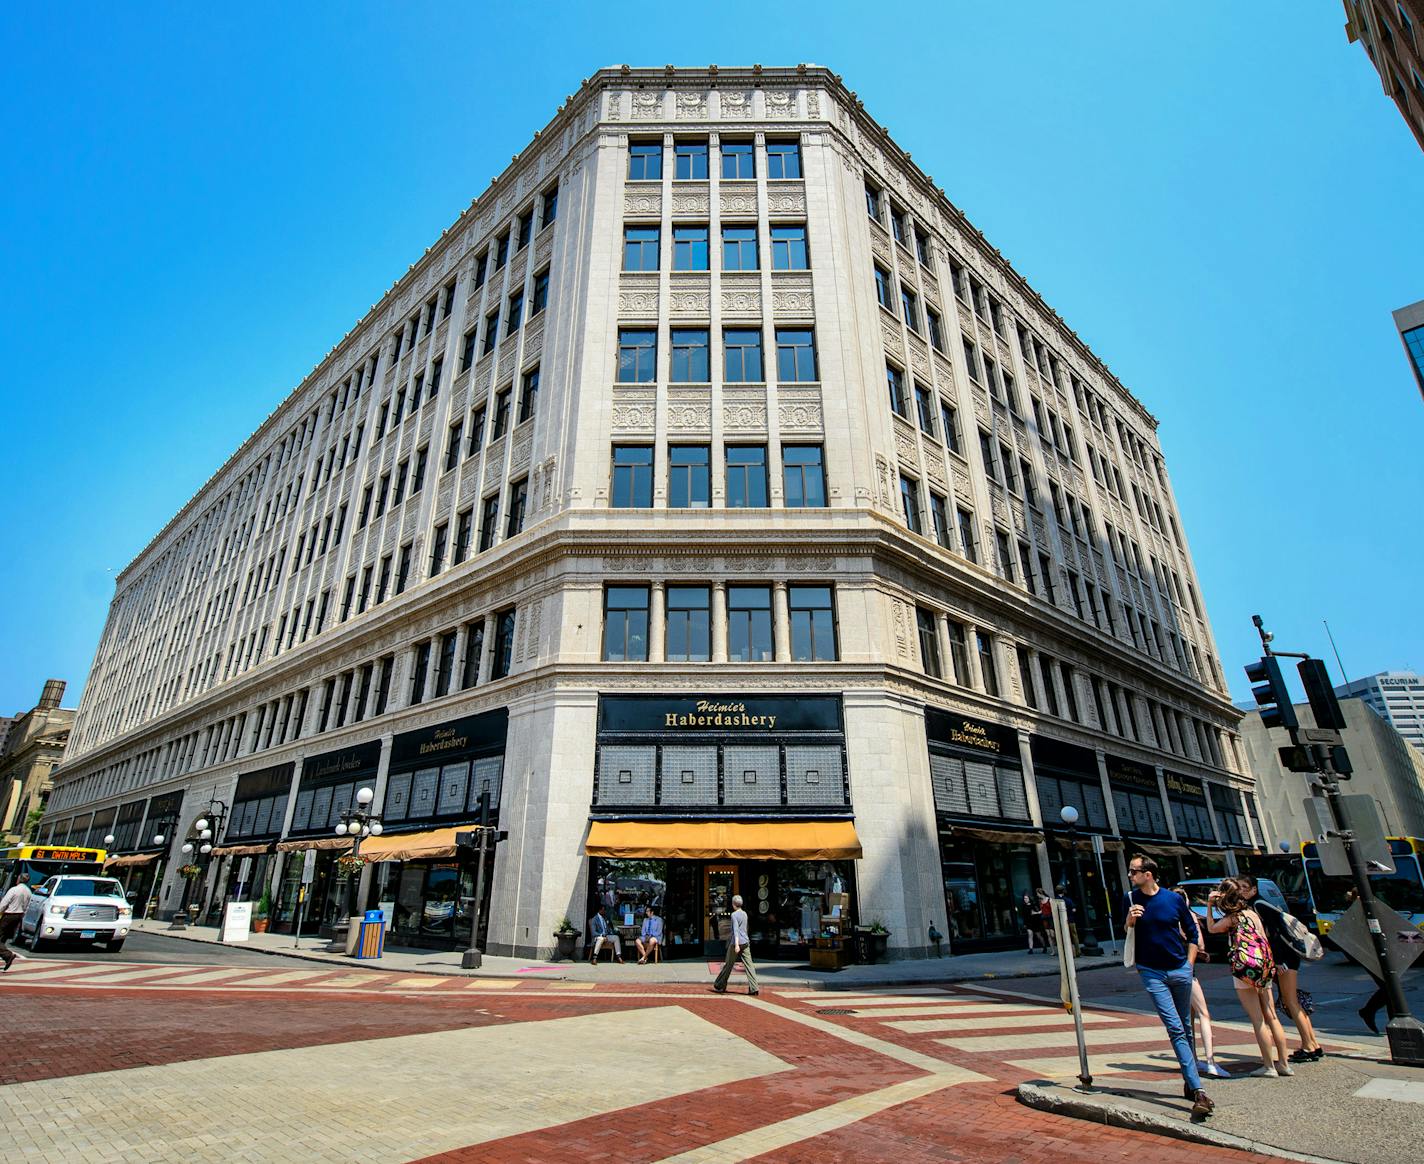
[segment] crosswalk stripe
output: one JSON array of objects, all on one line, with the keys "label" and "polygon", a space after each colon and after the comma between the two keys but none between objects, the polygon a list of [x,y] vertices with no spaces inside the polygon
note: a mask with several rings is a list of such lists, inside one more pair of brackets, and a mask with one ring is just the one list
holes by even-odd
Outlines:
[{"label": "crosswalk stripe", "polygon": [[383,987],[389,985],[388,981],[382,977],[368,973],[346,974],[309,984],[314,987],[326,988],[335,986],[346,987],[354,986]]},{"label": "crosswalk stripe", "polygon": [[[893,1021],[886,1025],[908,1033],[961,1031],[1044,1026],[1073,1026],[1074,1016],[1060,1012],[1049,1012],[1037,1015],[1015,1015],[943,1018],[937,1019]],[[1115,1016],[1095,1014],[1084,1014],[1083,1023],[1117,1023],[1123,1021]]]},{"label": "crosswalk stripe", "polygon": [[558,991],[593,991],[596,987],[597,983],[589,983],[566,981],[554,981],[546,983],[546,989]]},{"label": "crosswalk stripe", "polygon": [[[983,1036],[958,1037],[936,1040],[958,1050],[973,1052],[993,1052],[1005,1055],[1013,1052],[1045,1048],[1073,1047],[1076,1042],[1074,1030],[1019,1034],[1003,1034]],[[1153,1041],[1164,1044],[1167,1039],[1165,1029],[1158,1024],[1150,1026],[1084,1031],[1084,1041],[1090,1046],[1124,1046],[1134,1043]],[[922,1028],[925,1024],[916,1024]]]},{"label": "crosswalk stripe", "polygon": [[873,1008],[866,1009],[862,1017],[873,1018],[940,1014],[956,1016],[1027,1014],[1060,1014],[1065,1013],[1061,1007],[1049,1007],[1027,1004],[965,1002],[906,1006],[892,1006],[881,1009]]},{"label": "crosswalk stripe", "polygon": [[[1090,1053],[1088,1057],[1090,1072],[1093,1076],[1134,1072],[1179,1072],[1178,1063],[1170,1045],[1159,1049],[1140,1049],[1135,1051]],[[1078,1075],[1080,1069],[1078,1057],[1074,1055],[1007,1060],[1008,1065],[1029,1072],[1034,1078],[1072,1078]],[[1223,1054],[1236,1054],[1244,1057],[1254,1065],[1259,1062],[1259,1052],[1254,1042],[1249,1044],[1237,1044],[1215,1047],[1218,1058]],[[1213,1081],[1208,1079],[1203,1082],[1209,1087]]]},{"label": "crosswalk stripe", "polygon": [[[26,959],[23,965],[18,961],[0,980],[1,981],[30,980],[42,978],[49,978],[82,972],[99,964],[91,963],[68,963],[58,964],[30,959]],[[33,970],[28,967],[38,967]]]},{"label": "crosswalk stripe", "polygon": [[129,968],[121,970],[107,970],[94,974],[80,974],[66,980],[77,984],[106,985],[117,982],[147,979],[173,973],[183,968],[170,965],[152,965],[139,968]]},{"label": "crosswalk stripe", "polygon": [[296,982],[322,976],[329,971],[289,971],[276,973],[259,973],[249,980],[233,984],[247,987],[265,987]]},{"label": "crosswalk stripe", "polygon": [[397,979],[385,985],[392,987],[400,987],[406,989],[426,989],[445,984],[452,980],[444,977],[420,976]]},{"label": "crosswalk stripe", "polygon": [[867,998],[899,996],[917,996],[946,997],[948,992],[935,986],[925,988],[910,988],[877,990],[871,989],[843,992],[823,990],[776,990],[778,996],[795,999],[812,999],[826,1001],[844,998]]},{"label": "crosswalk stripe", "polygon": [[949,994],[942,992],[936,995],[919,996],[911,995],[891,995],[869,996],[853,995],[795,999],[798,1004],[814,1008],[833,1007],[868,1008],[903,1005],[984,1005],[971,1003],[959,1003]]},{"label": "crosswalk stripe", "polygon": [[227,968],[213,969],[209,968],[199,972],[182,974],[176,977],[163,979],[163,985],[185,985],[212,982],[250,973],[249,968]]},{"label": "crosswalk stripe", "polygon": [[487,991],[512,990],[522,984],[515,980],[506,980],[476,979],[468,982],[462,988],[466,990]]}]

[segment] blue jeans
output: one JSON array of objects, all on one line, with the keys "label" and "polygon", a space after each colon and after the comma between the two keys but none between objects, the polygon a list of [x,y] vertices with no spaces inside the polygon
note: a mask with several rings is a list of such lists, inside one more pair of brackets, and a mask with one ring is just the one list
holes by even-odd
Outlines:
[{"label": "blue jeans", "polygon": [[1191,1005],[1193,971],[1190,964],[1174,970],[1158,970],[1139,965],[1137,969],[1144,985],[1170,1038],[1186,1084],[1194,1091],[1201,1087],[1201,1080],[1197,1070],[1192,1034]]}]

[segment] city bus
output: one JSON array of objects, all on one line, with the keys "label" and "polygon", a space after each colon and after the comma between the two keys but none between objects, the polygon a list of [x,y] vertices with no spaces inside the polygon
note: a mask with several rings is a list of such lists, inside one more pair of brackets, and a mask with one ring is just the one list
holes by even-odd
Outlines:
[{"label": "city bus", "polygon": [[58,874],[99,875],[103,873],[106,851],[102,849],[69,846],[26,845],[0,849],[0,896],[14,885],[22,873],[28,874],[29,885],[34,888],[49,878]]},{"label": "city bus", "polygon": [[[1421,857],[1424,853],[1424,839],[1412,837],[1388,837],[1388,842],[1394,867],[1393,872],[1370,872],[1370,883],[1375,897],[1424,930],[1424,875],[1421,871]],[[1305,842],[1301,849],[1308,887],[1320,935],[1324,938],[1350,903],[1349,893],[1355,886],[1350,876],[1327,876],[1323,873],[1315,842]]]}]

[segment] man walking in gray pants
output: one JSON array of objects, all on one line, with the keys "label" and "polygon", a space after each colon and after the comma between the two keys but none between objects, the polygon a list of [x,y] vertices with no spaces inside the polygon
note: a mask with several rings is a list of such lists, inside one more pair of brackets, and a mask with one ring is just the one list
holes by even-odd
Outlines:
[{"label": "man walking in gray pants", "polygon": [[746,973],[748,984],[748,994],[755,997],[759,992],[755,968],[750,951],[747,915],[743,908],[743,899],[738,895],[731,898],[734,909],[731,915],[731,931],[724,963],[711,989],[715,993],[724,994],[735,962],[740,961]]}]

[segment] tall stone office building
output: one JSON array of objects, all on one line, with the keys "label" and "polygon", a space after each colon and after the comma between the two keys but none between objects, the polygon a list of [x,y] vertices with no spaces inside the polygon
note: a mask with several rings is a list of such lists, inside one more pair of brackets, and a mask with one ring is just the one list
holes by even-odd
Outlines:
[{"label": "tall stone office building", "polygon": [[[854,925],[882,921],[894,956],[927,950],[932,923],[956,951],[1017,941],[1016,901],[1035,886],[1074,881],[1069,851],[1080,853],[1087,906],[1106,912],[1098,864],[1086,835],[1107,840],[1103,870],[1115,889],[1122,879],[1122,844],[1153,849],[1191,869],[1225,868],[1258,840],[1231,706],[1157,437],[1155,420],[831,74],[821,68],[600,70],[576,94],[121,575],[49,818],[49,836],[66,842],[114,834],[118,869],[157,879],[160,857],[172,858],[196,820],[218,824],[217,846],[200,877],[179,886],[163,864],[158,912],[270,891],[274,929],[296,925],[305,849],[317,850],[307,927],[329,923],[346,907],[334,854],[351,842],[332,834],[355,789],[369,785],[385,831],[362,844],[361,904],[392,913],[393,941],[463,944],[470,928],[474,860],[453,827],[475,821],[487,792],[492,822],[508,833],[492,850],[486,949],[525,956],[552,947],[551,931],[565,914],[580,928],[600,902],[625,926],[648,903],[663,911],[670,957],[715,949],[728,898],[739,891],[763,957],[815,957],[821,965],[850,957]],[[1065,805],[1078,809],[1074,850],[1060,820]]]}]

